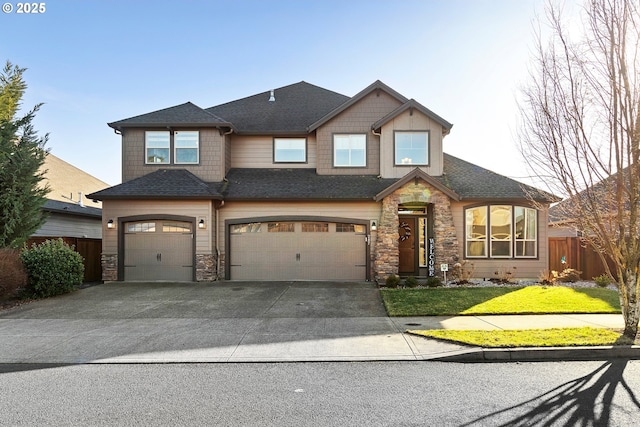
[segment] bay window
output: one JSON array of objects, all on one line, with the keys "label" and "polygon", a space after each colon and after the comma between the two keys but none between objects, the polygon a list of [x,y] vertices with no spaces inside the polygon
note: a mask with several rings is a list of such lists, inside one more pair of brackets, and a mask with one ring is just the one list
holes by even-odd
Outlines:
[{"label": "bay window", "polygon": [[465,209],[465,258],[489,258],[493,259],[506,258],[537,258],[537,213],[535,209],[521,206],[505,205],[485,205]]}]

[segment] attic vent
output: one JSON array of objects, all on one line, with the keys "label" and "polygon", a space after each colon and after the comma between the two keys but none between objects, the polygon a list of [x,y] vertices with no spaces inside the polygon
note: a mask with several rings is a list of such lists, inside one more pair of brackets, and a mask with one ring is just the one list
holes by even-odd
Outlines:
[{"label": "attic vent", "polygon": [[275,99],[274,90],[272,90],[271,89],[270,94],[269,102],[275,102]]}]

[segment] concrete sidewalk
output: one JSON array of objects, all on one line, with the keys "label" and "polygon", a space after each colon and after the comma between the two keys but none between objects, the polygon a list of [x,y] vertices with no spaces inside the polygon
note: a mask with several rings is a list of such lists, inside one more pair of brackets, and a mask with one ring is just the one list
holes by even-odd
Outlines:
[{"label": "concrete sidewalk", "polygon": [[388,318],[382,306],[378,290],[370,283],[352,284],[313,282],[258,283],[228,283],[211,284],[163,284],[113,283],[87,288],[71,294],[35,302],[0,313],[0,363],[162,363],[241,362],[449,360],[479,361],[496,360],[600,360],[615,357],[640,358],[639,346],[629,347],[489,350],[433,340],[404,333],[407,329],[512,329],[578,326],[623,327],[621,315],[472,316],[456,317],[422,317]]}]

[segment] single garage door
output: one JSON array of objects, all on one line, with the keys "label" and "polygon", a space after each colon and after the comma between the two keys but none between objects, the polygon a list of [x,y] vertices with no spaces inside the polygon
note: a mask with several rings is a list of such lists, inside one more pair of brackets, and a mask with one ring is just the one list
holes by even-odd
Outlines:
[{"label": "single garage door", "polygon": [[124,246],[124,279],[130,281],[193,281],[193,241],[192,224],[186,222],[153,220],[125,223]]},{"label": "single garage door", "polygon": [[284,222],[234,224],[230,226],[230,279],[235,280],[366,280],[366,251],[367,247],[365,226],[360,224],[321,222]]}]

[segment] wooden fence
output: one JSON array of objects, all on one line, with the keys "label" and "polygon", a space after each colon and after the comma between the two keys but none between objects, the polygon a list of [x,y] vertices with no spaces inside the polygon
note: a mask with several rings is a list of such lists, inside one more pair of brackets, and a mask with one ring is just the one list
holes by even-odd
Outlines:
[{"label": "wooden fence", "polygon": [[[605,269],[599,256],[589,245],[583,245],[578,237],[553,237],[549,239],[549,270],[561,272],[564,268],[572,268],[582,272],[581,278],[585,280],[592,280],[592,278],[605,273]],[[565,261],[564,265],[562,262],[563,258]]]},{"label": "wooden fence", "polygon": [[[84,282],[94,282],[102,280],[102,272],[101,259],[102,243],[101,239],[66,237],[61,237],[65,243],[73,246],[78,253],[84,258]],[[33,236],[26,242],[29,247],[33,244],[39,244],[47,240],[57,239],[60,237]]]}]

